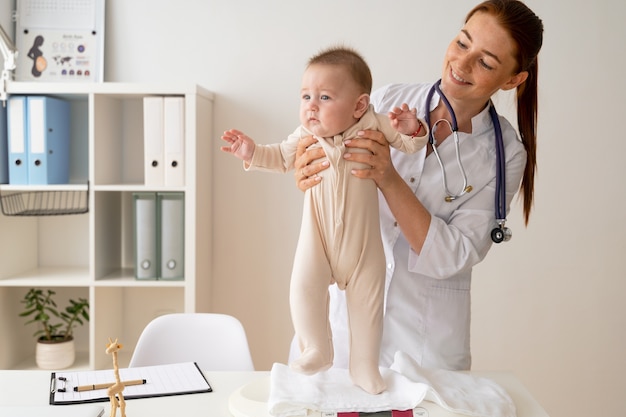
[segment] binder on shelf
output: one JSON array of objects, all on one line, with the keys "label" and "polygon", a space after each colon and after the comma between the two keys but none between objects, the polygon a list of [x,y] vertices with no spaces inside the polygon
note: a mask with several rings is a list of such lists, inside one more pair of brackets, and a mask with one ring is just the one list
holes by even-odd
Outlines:
[{"label": "binder on shelf", "polygon": [[7,111],[6,106],[0,105],[0,184],[8,184],[9,180],[8,175],[8,166],[9,160],[8,156],[7,117]]},{"label": "binder on shelf", "polygon": [[164,159],[164,127],[163,123],[164,101],[164,97],[144,97],[143,104],[144,144],[144,181],[146,186],[164,186],[164,170],[165,166]]},{"label": "binder on shelf", "polygon": [[170,280],[184,280],[184,192],[138,192],[133,194],[134,206],[134,235],[135,257],[135,278],[142,280],[153,280],[157,279]]},{"label": "binder on shelf", "polygon": [[7,110],[8,148],[8,158],[9,184],[24,185],[29,184],[28,173],[28,141],[26,120],[27,114],[26,104],[27,100],[25,96],[17,96],[13,95],[8,99]]},{"label": "binder on shelf", "polygon": [[165,173],[164,182],[165,186],[185,186],[185,120],[184,97],[177,97],[165,97],[163,103],[163,122],[164,142],[165,164]]},{"label": "binder on shelf", "polygon": [[69,184],[70,121],[70,106],[68,101],[56,98],[44,96],[27,96],[26,116],[28,129],[27,133],[29,146],[28,161],[28,184]]},{"label": "binder on shelf", "polygon": [[157,216],[156,193],[133,193],[134,207],[134,229],[135,263],[135,278],[145,280],[152,280],[157,279],[158,273],[157,246]]},{"label": "binder on shelf", "polygon": [[184,193],[174,192],[158,193],[157,200],[159,215],[160,227],[157,228],[160,233],[159,243],[160,271],[160,278],[164,280],[182,280],[184,277]]}]

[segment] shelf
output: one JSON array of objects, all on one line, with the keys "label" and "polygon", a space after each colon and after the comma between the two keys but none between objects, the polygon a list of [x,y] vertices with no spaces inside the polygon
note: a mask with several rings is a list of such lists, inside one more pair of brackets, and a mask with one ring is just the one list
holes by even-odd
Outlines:
[{"label": "shelf", "polygon": [[89,187],[87,184],[83,183],[84,184],[63,184],[41,185],[22,185],[0,184],[0,192],[10,191],[13,192],[25,192],[48,191],[88,191]]},{"label": "shelf", "polygon": [[117,271],[102,278],[96,280],[94,286],[99,287],[153,287],[157,288],[166,287],[185,287],[185,280],[139,280],[134,277],[133,269],[130,268]]},{"label": "shelf", "polygon": [[[75,363],[68,369],[77,370],[86,370],[90,369],[89,362],[89,352],[76,351],[75,354]],[[36,364],[34,356],[31,356],[17,364],[13,369],[20,370],[37,370],[39,369]]]},{"label": "shelf", "polygon": [[[71,105],[70,132],[69,185],[0,185],[0,197],[16,194],[40,193],[45,195],[79,193],[89,209],[84,215],[25,216],[0,216],[0,330],[12,337],[0,339],[0,369],[26,369],[34,367],[32,332],[14,319],[22,307],[20,300],[26,288],[53,288],[61,299],[88,298],[90,305],[90,323],[81,330],[77,350],[82,353],[73,368],[104,369],[111,367],[110,357],[103,353],[103,345],[109,337],[120,337],[128,358],[143,328],[155,317],[174,312],[209,312],[211,299],[212,207],[211,195],[212,169],[210,159],[216,147],[212,137],[213,94],[201,87],[188,83],[135,84],[131,83],[48,83],[7,81],[8,95],[45,95],[68,99]],[[184,280],[137,280],[134,275],[136,222],[132,197],[134,192],[175,192],[185,194],[183,257],[185,268]],[[174,96],[184,98],[183,137],[185,180],[180,186],[145,186],[145,143],[144,98],[151,96]]]},{"label": "shelf", "polygon": [[195,84],[185,83],[123,83],[111,82],[89,83],[57,83],[35,82],[7,81],[6,86],[7,94],[27,94],[69,96],[96,94],[102,94],[111,96],[138,97],[149,95],[199,95],[205,97],[210,100],[214,100],[214,94],[208,90]]},{"label": "shelf", "polygon": [[90,280],[89,269],[84,267],[41,267],[10,277],[4,279],[0,279],[0,287],[83,287],[88,285]]},{"label": "shelf", "polygon": [[181,187],[176,187],[154,186],[148,187],[143,184],[136,183],[134,184],[101,184],[93,186],[94,191],[107,192],[113,191],[116,192],[143,192],[147,191],[164,192],[176,192],[181,191]]}]

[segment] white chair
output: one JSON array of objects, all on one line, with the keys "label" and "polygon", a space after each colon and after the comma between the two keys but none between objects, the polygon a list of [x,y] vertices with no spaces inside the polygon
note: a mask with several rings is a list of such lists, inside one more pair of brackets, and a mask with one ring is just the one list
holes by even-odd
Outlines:
[{"label": "white chair", "polygon": [[134,367],[186,362],[196,362],[201,370],[212,371],[253,371],[254,369],[245,331],[240,321],[230,315],[206,313],[176,313],[160,316],[152,320],[145,328],[140,336],[130,361],[129,367]]}]

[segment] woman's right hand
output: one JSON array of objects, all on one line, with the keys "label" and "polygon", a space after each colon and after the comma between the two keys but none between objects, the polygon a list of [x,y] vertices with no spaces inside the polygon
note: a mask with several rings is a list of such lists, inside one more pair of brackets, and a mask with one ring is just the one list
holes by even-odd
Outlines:
[{"label": "woman's right hand", "polygon": [[294,163],[296,184],[300,190],[305,191],[317,184],[321,181],[322,177],[316,174],[330,167],[327,159],[317,162],[313,162],[326,156],[322,147],[308,148],[318,141],[312,136],[306,136],[299,140],[296,153],[296,159]]}]

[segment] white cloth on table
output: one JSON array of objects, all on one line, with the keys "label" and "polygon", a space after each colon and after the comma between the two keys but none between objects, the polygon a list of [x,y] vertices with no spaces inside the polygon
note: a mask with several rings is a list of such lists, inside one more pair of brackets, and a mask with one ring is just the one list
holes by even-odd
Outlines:
[{"label": "white cloth on table", "polygon": [[397,352],[391,368],[381,368],[381,373],[387,385],[387,390],[377,395],[369,394],[352,383],[347,369],[335,368],[309,376],[292,371],[287,365],[275,363],[271,371],[271,383],[268,403],[269,413],[275,417],[298,416],[306,416],[309,409],[323,412],[348,412],[352,411],[369,412],[412,409],[425,400],[433,402],[452,412],[475,417],[515,417],[516,413],[514,404],[507,392],[492,380],[456,371],[423,369],[405,353]]}]

